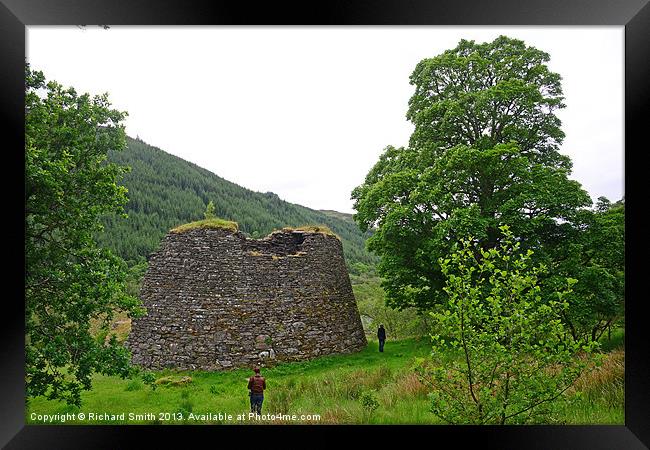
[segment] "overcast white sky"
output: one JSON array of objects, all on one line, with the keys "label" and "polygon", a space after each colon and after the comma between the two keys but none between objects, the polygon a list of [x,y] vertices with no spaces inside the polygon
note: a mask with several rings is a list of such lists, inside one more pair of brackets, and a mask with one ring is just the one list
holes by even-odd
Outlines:
[{"label": "overcast white sky", "polygon": [[109,29],[43,26],[27,27],[27,58],[34,69],[43,71],[47,78],[92,94],[108,92],[114,108],[127,111],[126,133],[205,168],[226,179],[253,190],[275,192],[285,200],[312,208],[353,212],[350,191],[360,184],[386,145],[405,146],[414,127],[404,118],[413,89],[408,79],[417,62],[454,47],[461,38],[485,42],[503,34],[520,39],[552,55],[548,67],[561,75],[567,107],[558,113],[567,136],[561,150],[574,161],[573,177],[595,198],[604,195],[614,202],[624,195],[623,107],[624,81],[624,27],[182,27],[138,27],[114,26]]}]

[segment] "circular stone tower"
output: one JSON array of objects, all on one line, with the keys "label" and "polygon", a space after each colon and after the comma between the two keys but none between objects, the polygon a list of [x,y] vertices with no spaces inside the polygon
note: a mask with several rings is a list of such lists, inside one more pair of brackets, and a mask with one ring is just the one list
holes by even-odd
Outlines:
[{"label": "circular stone tower", "polygon": [[134,364],[153,369],[163,368],[215,370],[266,364],[269,360],[282,361],[304,360],[327,354],[356,352],[364,348],[367,343],[347,272],[340,240],[328,230],[321,227],[309,227],[277,231],[262,239],[250,239],[239,232],[234,222],[221,222],[218,226],[184,226],[171,231],[163,240],[158,251],[151,256],[140,295],[148,314],[134,320],[127,345],[132,351]]}]

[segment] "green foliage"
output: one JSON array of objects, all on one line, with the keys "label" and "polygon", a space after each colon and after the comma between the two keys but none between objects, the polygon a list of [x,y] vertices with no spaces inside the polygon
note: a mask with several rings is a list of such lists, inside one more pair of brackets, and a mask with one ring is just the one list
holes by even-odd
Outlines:
[{"label": "green foliage", "polygon": [[601,197],[594,211],[584,211],[581,216],[581,226],[579,232],[574,233],[568,242],[558,246],[555,252],[557,262],[554,266],[554,275],[549,282],[557,285],[563,277],[572,277],[579,280],[568,297],[569,308],[563,317],[571,338],[580,342],[596,341],[614,324],[624,316],[625,281],[625,213],[623,200],[612,204],[608,199]]},{"label": "green foliage", "polygon": [[126,280],[126,291],[129,295],[134,297],[138,297],[141,285],[142,279],[147,269],[148,265],[145,259],[145,261],[134,262],[129,268]]},{"label": "green foliage", "polygon": [[[432,385],[432,412],[448,423],[494,424],[542,422],[550,420],[554,404],[572,384],[585,364],[583,360],[576,358],[578,351],[588,352],[593,348],[561,340],[565,330],[560,315],[569,307],[565,297],[577,280],[567,279],[564,290],[556,292],[555,300],[543,301],[538,278],[545,268],[531,265],[532,251],[520,252],[520,245],[506,226],[502,226],[503,237],[499,246],[485,251],[473,240],[462,240],[462,245],[439,263],[447,280],[444,291],[448,299],[444,311],[431,313],[441,334],[433,336],[433,363],[422,368],[423,379]],[[449,358],[456,353],[458,358]]]},{"label": "green foliage", "polygon": [[415,126],[408,148],[387,147],[365,179],[352,193],[357,213],[354,218],[362,229],[375,231],[368,241],[368,248],[382,257],[379,267],[389,304],[398,308],[415,307],[426,310],[443,301],[444,277],[438,260],[449,252],[453,243],[471,233],[486,250],[499,244],[499,223],[508,223],[525,247],[534,249],[538,259],[554,255],[548,248],[565,237],[575,221],[578,209],[592,204],[589,196],[576,181],[568,179],[572,166],[569,158],[558,152],[564,135],[554,111],[564,107],[559,75],[550,71],[546,65],[549,55],[518,40],[501,36],[492,42],[479,44],[463,39],[456,48],[419,62],[409,79],[416,89],[409,102],[407,117]]},{"label": "green foliage", "polygon": [[600,346],[600,350],[604,352],[609,352],[616,349],[624,349],[625,344],[624,342],[625,336],[625,332],[624,325],[620,327],[616,327],[608,328],[607,332],[599,339]]},{"label": "green foliage", "polygon": [[341,239],[347,264],[358,262],[375,265],[377,258],[366,250],[365,241],[371,232],[362,233],[349,217],[321,212],[283,201],[276,194],[254,192],[223,179],[206,170],[138,140],[127,137],[128,147],[122,152],[109,152],[109,161],[132,168],[125,176],[121,184],[128,189],[129,200],[125,208],[128,218],[115,214],[108,214],[103,217],[104,231],[95,234],[98,242],[126,260],[134,262],[143,261],[157,248],[164,235],[172,228],[203,218],[208,203],[213,201],[215,216],[238,223],[240,231],[256,238],[264,237],[274,230],[289,226],[300,226],[306,224],[321,224],[328,227]]},{"label": "green foliage", "polygon": [[379,406],[379,402],[375,393],[371,391],[364,391],[359,395],[359,400],[362,405],[364,409],[368,414],[372,414]]},{"label": "green foliage", "polygon": [[125,291],[126,265],[121,259],[94,244],[93,233],[101,231],[100,216],[110,212],[122,214],[127,190],[117,184],[127,169],[106,161],[108,151],[120,152],[125,146],[125,137],[122,121],[126,114],[110,108],[107,94],[91,97],[87,94],[80,95],[72,88],[65,88],[53,81],[47,83],[43,74],[26,66],[25,99],[25,249],[26,398],[42,395],[79,406],[81,390],[91,389],[92,373],[115,374],[126,377],[129,373],[129,354],[113,336],[108,340],[94,338],[90,332],[91,320],[101,321],[103,336],[115,311],[125,312],[132,317],[141,313],[138,300]]},{"label": "green foliage", "polygon": [[206,220],[212,219],[216,219],[215,212],[215,208],[214,204],[212,200],[211,199],[206,208],[206,211],[204,212],[204,216]]},{"label": "green foliage", "polygon": [[406,308],[398,310],[386,305],[385,293],[381,286],[381,280],[372,269],[366,271],[366,266],[362,264],[356,264],[353,269],[357,274],[351,273],[350,277],[355,298],[366,334],[372,339],[376,339],[377,328],[381,324],[385,325],[388,340],[429,335],[429,324],[428,315],[421,313],[414,308]]},{"label": "green foliage", "polygon": [[141,380],[137,379],[132,379],[127,385],[125,389],[127,391],[137,391],[141,390],[143,386],[143,382]]},{"label": "green foliage", "polygon": [[144,371],[141,375],[142,382],[147,385],[153,390],[155,391],[157,386],[156,381],[156,377],[154,373],[148,371]]}]

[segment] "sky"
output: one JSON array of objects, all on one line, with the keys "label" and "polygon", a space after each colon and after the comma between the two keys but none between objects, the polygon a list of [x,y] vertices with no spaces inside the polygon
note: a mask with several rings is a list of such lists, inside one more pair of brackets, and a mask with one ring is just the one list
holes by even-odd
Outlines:
[{"label": "sky", "polygon": [[352,188],[359,186],[386,146],[406,146],[414,127],[405,116],[414,87],[409,84],[409,77],[418,62],[455,47],[460,39],[488,42],[502,34],[518,39],[550,54],[549,68],[561,75],[566,107],[557,113],[566,136],[560,152],[571,157],[574,165],[571,178],[579,181],[595,201],[601,195],[615,201],[624,196],[624,27],[510,27],[390,26],[340,27],[128,26],[94,27],[29,26],[26,30],[26,57],[33,69],[44,71],[46,78],[91,94],[108,93],[113,107],[129,113],[125,123],[127,134],[200,166],[228,180],[258,192],[274,192],[287,201],[313,208],[353,213]]}]

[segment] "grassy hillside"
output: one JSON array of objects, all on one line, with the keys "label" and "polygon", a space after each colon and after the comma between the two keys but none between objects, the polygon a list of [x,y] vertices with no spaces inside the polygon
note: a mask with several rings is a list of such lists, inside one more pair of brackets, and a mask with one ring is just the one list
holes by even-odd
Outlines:
[{"label": "grassy hillside", "polygon": [[[416,357],[425,357],[430,351],[427,338],[419,340],[387,341],[384,354],[377,351],[377,341],[370,342],[366,349],[356,354],[324,356],[311,361],[281,364],[261,371],[268,380],[262,414],[306,416],[296,421],[271,419],[256,421],[246,416],[244,421],[237,421],[237,415],[249,412],[246,382],[252,371],[243,369],[223,372],[182,372],[162,371],[156,373],[158,382],[155,391],[138,379],[130,380],[98,375],[93,378],[93,390],[83,392],[81,409],[39,397],[31,401],[26,410],[26,423],[43,423],[42,416],[67,413],[76,415],[65,424],[84,423],[228,424],[245,423],[414,424],[436,424],[441,422],[430,412],[429,388],[419,380],[412,369]],[[624,424],[622,382],[624,374],[623,349],[610,352],[602,367],[586,374],[577,385],[584,394],[576,398],[574,392],[566,392],[567,402],[559,406],[555,415],[555,422],[570,424]],[[124,420],[117,417],[100,422],[88,420],[88,412],[125,415]],[[233,415],[233,420],[206,417],[207,413],[223,413]],[[127,420],[128,413],[141,414],[140,420]],[[160,413],[170,413],[169,420],[161,420]],[[75,417],[80,412],[87,415],[81,422]],[[154,413],[153,417],[144,417],[144,413]],[[198,417],[190,418],[190,412]]]},{"label": "grassy hillside", "polygon": [[281,200],[276,194],[255,192],[228,181],[194,164],[160,150],[141,141],[129,138],[126,151],[109,153],[109,160],[120,165],[131,167],[131,172],[125,175],[123,183],[128,189],[129,201],[125,208],[129,218],[111,216],[104,219],[105,231],[97,237],[99,244],[112,250],[127,260],[141,260],[148,257],[169,230],[182,224],[202,219],[207,203],[212,200],[215,205],[215,214],[224,219],[237,222],[241,231],[256,238],[265,236],[273,230],[288,226],[325,225],[341,238],[347,264],[359,262],[372,264],[378,260],[365,249],[365,240],[368,235],[361,232],[348,214],[329,212],[325,213]]},{"label": "grassy hillside", "polygon": [[[352,423],[369,421],[371,414],[367,414],[362,403],[363,394],[373,392],[373,396],[379,395],[378,391],[384,390],[379,398],[390,403],[390,409],[375,414],[378,421],[402,423],[415,420],[426,423],[433,419],[427,411],[427,397],[409,371],[415,356],[425,356],[429,350],[425,340],[418,341],[388,342],[384,354],[377,352],[377,342],[372,343],[363,351],[355,354],[326,356],[306,362],[280,364],[262,371],[267,380],[267,389],[262,413],[321,415],[317,423]],[[158,412],[182,413],[185,419],[190,412],[196,414],[220,412],[236,415],[248,411],[247,378],[253,374],[250,370],[241,369],[224,372],[181,372],[163,371],[156,374],[159,380],[169,377],[178,381],[184,376],[191,376],[192,382],[185,384],[161,384],[154,390],[137,380],[122,380],[118,377],[94,376],[93,391],[83,392],[81,409],[39,397],[33,400],[27,407],[27,423],[38,423],[30,417],[32,413],[41,414],[104,412],[108,414]],[[138,421],[144,423],[220,423],[219,420],[162,422],[157,419]],[[115,420],[110,423],[135,423],[131,421]],[[221,423],[239,423],[236,421],[222,421]],[[86,420],[72,423],[90,423]]]}]

